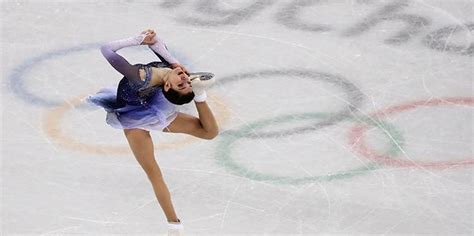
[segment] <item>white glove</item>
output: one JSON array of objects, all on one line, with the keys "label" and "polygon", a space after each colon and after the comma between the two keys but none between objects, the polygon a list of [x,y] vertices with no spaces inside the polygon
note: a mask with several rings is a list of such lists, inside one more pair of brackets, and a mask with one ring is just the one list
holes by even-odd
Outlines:
[{"label": "white glove", "polygon": [[193,91],[195,95],[194,100],[197,102],[202,102],[206,101],[207,97],[206,89],[210,87],[215,81],[214,76],[214,74],[207,72],[199,72],[197,73],[192,73],[190,74],[191,84]]}]

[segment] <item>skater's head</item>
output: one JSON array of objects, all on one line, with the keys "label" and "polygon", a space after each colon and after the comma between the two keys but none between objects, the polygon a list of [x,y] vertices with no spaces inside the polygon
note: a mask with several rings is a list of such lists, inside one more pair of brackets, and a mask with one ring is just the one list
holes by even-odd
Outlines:
[{"label": "skater's head", "polygon": [[172,103],[178,105],[182,105],[190,102],[193,100],[194,96],[189,76],[179,67],[177,67],[169,72],[165,78],[165,82],[163,86],[163,93],[166,99]]}]

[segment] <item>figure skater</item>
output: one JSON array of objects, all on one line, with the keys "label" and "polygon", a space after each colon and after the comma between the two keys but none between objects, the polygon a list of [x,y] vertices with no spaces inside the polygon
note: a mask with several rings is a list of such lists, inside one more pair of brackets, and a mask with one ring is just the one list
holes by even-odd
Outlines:
[{"label": "figure skater", "polygon": [[[168,51],[162,39],[157,36],[153,30],[145,30],[138,36],[107,43],[101,47],[102,54],[113,67],[124,76],[116,90],[107,88],[88,98],[89,102],[102,107],[107,111],[107,123],[113,127],[123,129],[130,147],[135,157],[145,172],[152,185],[156,197],[168,221],[169,232],[182,230],[182,225],[174,209],[168,188],[154,156],[154,149],[152,139],[149,132],[153,130],[175,133],[183,133],[204,139],[212,139],[218,135],[218,126],[211,110],[206,102],[207,97],[205,90],[213,81],[212,74],[206,74],[202,76],[189,74],[186,68],[179,63]],[[116,53],[120,48],[147,44],[161,60],[161,62],[154,62],[144,65],[140,64],[132,65],[125,59]],[[198,112],[198,118],[178,111],[176,106],[191,102],[193,99]]]}]

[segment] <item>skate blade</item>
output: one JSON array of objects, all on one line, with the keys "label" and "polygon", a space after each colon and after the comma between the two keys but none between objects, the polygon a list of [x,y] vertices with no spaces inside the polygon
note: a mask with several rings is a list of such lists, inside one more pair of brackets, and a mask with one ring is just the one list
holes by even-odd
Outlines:
[{"label": "skate blade", "polygon": [[189,76],[191,79],[191,81],[197,78],[198,78],[202,81],[209,80],[213,78],[214,76],[214,74],[210,72],[192,72],[194,73],[190,73]]}]

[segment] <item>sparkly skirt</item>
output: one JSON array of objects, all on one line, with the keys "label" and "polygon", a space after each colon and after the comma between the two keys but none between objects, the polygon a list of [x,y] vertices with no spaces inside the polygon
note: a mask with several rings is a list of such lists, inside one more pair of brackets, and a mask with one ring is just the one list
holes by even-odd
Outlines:
[{"label": "sparkly skirt", "polygon": [[177,106],[169,102],[164,96],[161,88],[157,88],[146,100],[146,102],[141,104],[124,102],[121,98],[117,99],[117,87],[109,87],[101,89],[97,94],[88,97],[87,102],[104,108],[107,113],[106,122],[111,126],[118,129],[131,129],[136,128],[150,131],[155,130],[161,131],[169,125],[176,117],[178,113],[178,109]]}]

